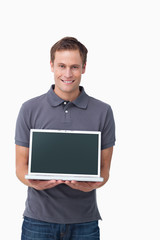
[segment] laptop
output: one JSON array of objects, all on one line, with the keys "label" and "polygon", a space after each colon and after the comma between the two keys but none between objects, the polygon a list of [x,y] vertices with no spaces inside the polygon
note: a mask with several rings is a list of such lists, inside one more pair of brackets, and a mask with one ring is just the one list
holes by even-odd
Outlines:
[{"label": "laptop", "polygon": [[102,182],[103,178],[100,176],[101,162],[101,132],[97,131],[81,131],[59,130],[37,129],[31,129],[30,134],[29,164],[28,165],[28,175],[25,176],[26,179],[45,180],[66,180]]}]

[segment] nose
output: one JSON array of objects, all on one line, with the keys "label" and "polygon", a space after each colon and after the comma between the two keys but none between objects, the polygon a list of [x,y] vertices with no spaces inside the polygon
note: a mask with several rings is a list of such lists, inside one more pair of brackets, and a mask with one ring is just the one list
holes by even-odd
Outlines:
[{"label": "nose", "polygon": [[72,76],[72,72],[70,68],[66,68],[65,71],[64,77],[65,76],[67,78],[71,78]]}]

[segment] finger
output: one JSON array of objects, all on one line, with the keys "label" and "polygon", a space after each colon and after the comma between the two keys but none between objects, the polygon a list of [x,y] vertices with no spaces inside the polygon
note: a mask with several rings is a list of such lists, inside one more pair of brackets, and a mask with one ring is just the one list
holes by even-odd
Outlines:
[{"label": "finger", "polygon": [[99,186],[103,183],[99,182],[95,182],[91,184],[93,184],[93,186]]},{"label": "finger", "polygon": [[62,180],[58,180],[57,183],[60,184],[64,183],[65,181]]},{"label": "finger", "polygon": [[59,184],[56,180],[30,180],[31,186],[36,189],[39,190],[43,190],[51,188]]},{"label": "finger", "polygon": [[64,183],[68,185],[69,184],[71,184],[71,181],[67,180],[64,182]]},{"label": "finger", "polygon": [[50,183],[56,183],[57,181],[53,179],[54,180],[50,180]]},{"label": "finger", "polygon": [[72,180],[71,183],[73,184],[77,184],[78,182],[74,180]]}]

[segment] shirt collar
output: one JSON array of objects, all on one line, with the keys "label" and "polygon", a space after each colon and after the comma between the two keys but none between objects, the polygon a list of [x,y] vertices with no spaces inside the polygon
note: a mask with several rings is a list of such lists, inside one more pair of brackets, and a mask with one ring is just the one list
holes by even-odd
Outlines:
[{"label": "shirt collar", "polygon": [[[81,85],[80,87],[80,92],[81,92],[80,94],[72,103],[76,106],[83,109],[86,109],[88,104],[89,98],[89,97],[85,92],[83,87]],[[48,101],[49,102],[51,106],[55,107],[63,103],[65,101],[57,95],[56,95],[54,91],[54,86],[56,85],[52,85],[50,89],[47,93],[47,97]]]}]

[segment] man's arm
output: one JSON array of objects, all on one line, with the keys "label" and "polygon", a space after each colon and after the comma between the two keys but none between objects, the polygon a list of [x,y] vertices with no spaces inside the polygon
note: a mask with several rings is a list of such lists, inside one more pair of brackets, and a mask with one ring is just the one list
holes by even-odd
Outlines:
[{"label": "man's arm", "polygon": [[28,174],[28,166],[29,152],[29,148],[17,145],[16,146],[16,174],[19,180],[26,185],[30,187],[32,187],[36,189],[37,190],[42,190],[51,188],[56,186],[59,184],[63,183],[63,181],[59,180],[60,181],[52,180],[47,181],[29,180],[25,179],[25,175]]},{"label": "man's arm", "polygon": [[112,147],[105,149],[101,151],[101,177],[105,178],[103,182],[87,182],[69,181],[64,182],[69,186],[74,189],[80,190],[86,192],[93,191],[91,190],[96,189],[103,186],[108,180],[109,178],[109,174],[111,162],[113,150],[113,147]]}]

